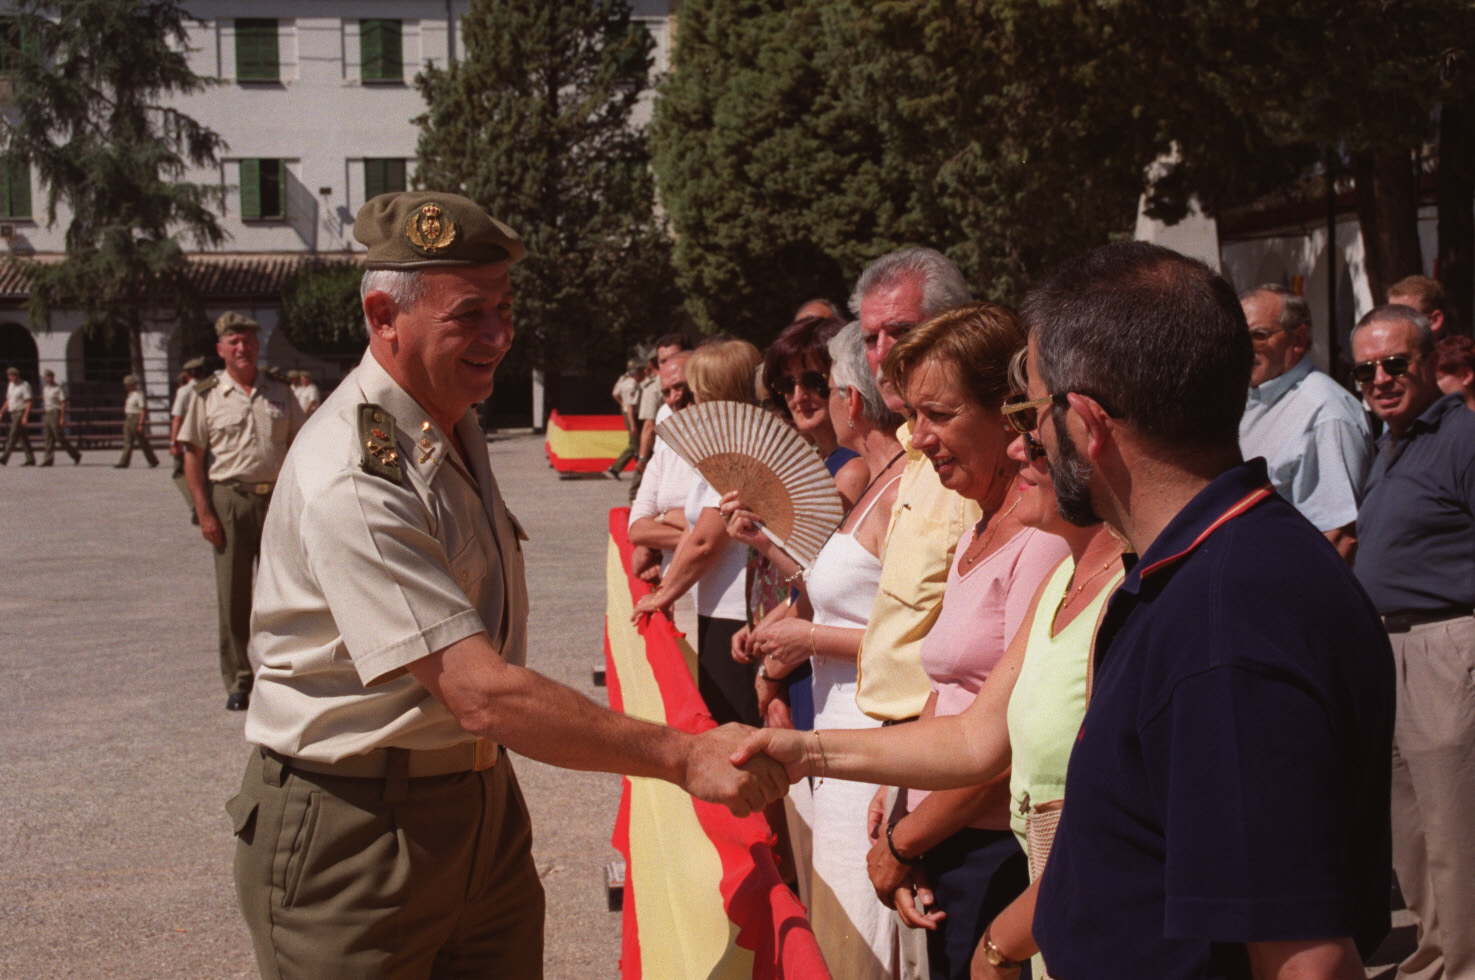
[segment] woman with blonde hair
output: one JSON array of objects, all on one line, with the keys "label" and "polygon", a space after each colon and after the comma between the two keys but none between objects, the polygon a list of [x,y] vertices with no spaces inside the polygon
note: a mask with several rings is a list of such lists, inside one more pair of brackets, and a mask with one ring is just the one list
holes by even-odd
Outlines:
[{"label": "woman with blonde hair", "polygon": [[[636,602],[633,618],[637,621],[657,610],[668,611],[673,603],[693,587],[698,615],[698,688],[712,716],[719,724],[736,721],[755,726],[760,724],[752,666],[735,662],[730,653],[732,637],[745,625],[747,616],[746,580],[747,546],[729,538],[724,521],[717,511],[719,496],[699,474],[687,496],[685,511],[688,530],[684,533],[658,588]],[[756,404],[754,378],[763,357],[755,346],[742,340],[712,340],[698,347],[685,364],[686,382],[696,402],[731,401]]]}]

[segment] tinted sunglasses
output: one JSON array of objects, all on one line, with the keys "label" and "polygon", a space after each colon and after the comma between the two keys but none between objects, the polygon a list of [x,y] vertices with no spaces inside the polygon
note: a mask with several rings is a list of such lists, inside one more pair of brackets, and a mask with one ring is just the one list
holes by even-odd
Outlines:
[{"label": "tinted sunglasses", "polygon": [[773,387],[776,392],[785,398],[793,394],[797,387],[802,387],[813,392],[820,397],[828,397],[829,391],[829,384],[825,375],[816,371],[804,371],[797,378],[791,375],[783,375],[776,379]]},{"label": "tinted sunglasses", "polygon": [[1039,411],[1056,401],[1065,402],[1064,394],[1046,396],[1031,400],[1022,394],[1006,397],[1001,410],[1004,418],[1016,432],[1027,435],[1037,430],[1039,426]]},{"label": "tinted sunglasses", "polygon": [[1369,384],[1375,379],[1377,368],[1381,366],[1385,374],[1391,379],[1407,374],[1411,364],[1411,357],[1407,355],[1393,355],[1382,358],[1356,363],[1352,369],[1353,378],[1360,385]]}]

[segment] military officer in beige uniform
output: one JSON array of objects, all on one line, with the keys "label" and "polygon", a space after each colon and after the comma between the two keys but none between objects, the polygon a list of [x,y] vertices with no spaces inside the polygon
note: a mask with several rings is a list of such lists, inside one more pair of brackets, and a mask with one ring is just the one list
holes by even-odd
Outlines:
[{"label": "military officer in beige uniform", "polygon": [[194,395],[195,385],[209,375],[203,357],[195,357],[183,363],[170,413],[169,451],[175,462],[171,478],[185,501],[192,523],[199,523],[194,511],[193,496],[184,473],[185,449],[179,438],[179,433]]},{"label": "military officer in beige uniform", "polygon": [[767,763],[749,772],[732,768],[727,758],[742,732],[735,725],[694,736],[615,714],[524,667],[527,615],[522,532],[500,494],[472,405],[491,393],[493,373],[512,343],[508,269],[524,252],[519,237],[471,201],[449,193],[411,192],[376,196],[358,214],[354,235],[368,247],[362,295],[370,339],[367,354],[313,416],[287,458],[264,534],[251,646],[256,682],[244,733],[253,744],[240,793],[227,804],[239,839],[235,868],[239,896],[264,977],[541,976],[543,893],[533,862],[528,818],[505,747],[551,764],[663,778],[743,813],[784,792],[782,776]]},{"label": "military officer in beige uniform", "polygon": [[65,431],[67,397],[64,389],[56,380],[55,373],[49,369],[43,371],[42,389],[43,411],[43,424],[45,439],[43,460],[40,466],[53,466],[55,450],[58,445],[72,458],[74,465],[81,462],[81,454],[71,443]]},{"label": "military officer in beige uniform", "polygon": [[144,395],[138,388],[137,378],[129,373],[122,380],[127,393],[124,406],[125,420],[123,431],[124,450],[114,468],[128,468],[134,448],[140,449],[151,468],[157,466],[159,461],[152,447],[150,438],[147,405]]},{"label": "military officer in beige uniform", "polygon": [[[268,377],[256,364],[259,353],[258,323],[243,314],[228,311],[216,321],[217,349],[226,369],[198,383],[176,437],[185,452],[185,473],[202,536],[215,548],[220,670],[228,694],[226,710],[243,710],[247,706],[253,678],[247,653],[253,576],[263,527],[273,488],[288,448],[305,420],[299,404],[285,385]],[[207,450],[212,457],[207,469],[204,458]]]}]

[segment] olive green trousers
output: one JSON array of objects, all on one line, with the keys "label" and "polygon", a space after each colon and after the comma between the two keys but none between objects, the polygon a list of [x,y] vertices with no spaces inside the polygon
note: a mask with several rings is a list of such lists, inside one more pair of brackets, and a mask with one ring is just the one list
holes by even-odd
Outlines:
[{"label": "olive green trousers", "polygon": [[233,484],[217,483],[209,486],[212,506],[224,532],[225,546],[215,551],[219,641],[219,661],[222,679],[228,693],[248,693],[251,688],[253,675],[247,652],[250,629],[251,599],[254,573],[270,495],[260,495]]},{"label": "olive green trousers", "polygon": [[234,872],[241,909],[252,936],[259,971],[262,978],[352,978],[356,980],[446,978],[540,978],[542,973],[544,894],[531,854],[531,832],[526,808],[506,752],[489,770],[426,778],[347,778],[294,770],[288,760],[253,747],[239,794],[227,803],[237,839]]}]

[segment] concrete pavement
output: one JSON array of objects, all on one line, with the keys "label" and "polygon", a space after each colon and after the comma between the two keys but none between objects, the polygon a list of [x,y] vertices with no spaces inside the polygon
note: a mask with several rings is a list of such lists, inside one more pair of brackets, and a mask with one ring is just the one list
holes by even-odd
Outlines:
[{"label": "concrete pavement", "polygon": [[[0,930],[0,976],[35,979],[255,977],[248,937],[238,914],[231,875],[233,840],[222,804],[237,788],[245,752],[241,714],[226,712],[216,664],[214,581],[210,555],[169,479],[169,465],[113,470],[117,452],[91,452],[80,466],[0,468],[0,554],[6,570],[0,596]],[[626,482],[558,479],[543,460],[540,437],[520,436],[491,443],[492,465],[511,506],[529,532],[530,665],[604,703],[604,693],[591,685],[591,669],[601,656],[606,512],[625,500]],[[620,788],[617,776],[563,771],[520,758],[515,763],[534,821],[535,856],[548,898],[547,976],[590,978],[617,976],[619,916],[607,911],[602,877]]]}]

